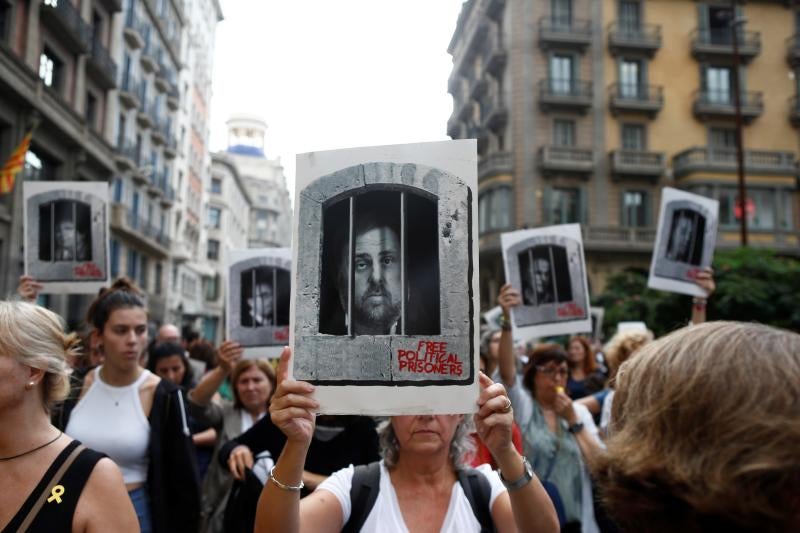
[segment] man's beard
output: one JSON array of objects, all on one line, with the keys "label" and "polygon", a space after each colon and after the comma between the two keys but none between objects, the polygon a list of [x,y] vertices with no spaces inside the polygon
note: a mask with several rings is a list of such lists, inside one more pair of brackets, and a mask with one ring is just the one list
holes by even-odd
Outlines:
[{"label": "man's beard", "polygon": [[[388,331],[389,327],[399,318],[400,312],[400,303],[394,303],[391,292],[387,288],[383,281],[377,283],[370,281],[369,286],[355,307],[354,311],[355,317],[358,322],[380,327]],[[375,303],[368,301],[375,296],[381,296],[383,300],[379,303]]]}]

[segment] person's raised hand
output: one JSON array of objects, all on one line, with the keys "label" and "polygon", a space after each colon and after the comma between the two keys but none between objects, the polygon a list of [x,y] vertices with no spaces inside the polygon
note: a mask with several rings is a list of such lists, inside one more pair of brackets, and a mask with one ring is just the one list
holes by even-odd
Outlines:
[{"label": "person's raised hand", "polygon": [[574,408],[572,399],[563,391],[557,391],[554,401],[553,409],[557,415],[563,418],[571,425],[575,424],[578,420],[577,415]]},{"label": "person's raised hand", "polygon": [[506,283],[501,288],[497,300],[498,305],[502,308],[502,311],[505,316],[509,316],[510,309],[519,305],[522,303],[519,291],[513,287],[510,283]]},{"label": "person's raised hand", "polygon": [[230,453],[227,463],[232,476],[237,480],[244,480],[245,470],[248,469],[252,469],[254,462],[253,455],[249,447],[242,445],[238,445]]},{"label": "person's raised hand", "polygon": [[475,425],[479,436],[494,457],[513,448],[512,437],[513,413],[510,400],[503,385],[499,383],[495,383],[481,371],[479,375],[480,393],[478,403],[479,410],[474,416]]},{"label": "person's raised hand", "polygon": [[272,421],[286,436],[287,440],[309,445],[313,436],[315,423],[315,411],[319,406],[318,402],[313,398],[314,387],[309,383],[288,378],[292,355],[290,348],[286,346],[281,355],[277,373],[277,386],[269,407],[270,414]]},{"label": "person's raised hand", "polygon": [[238,342],[228,340],[222,343],[218,349],[218,362],[219,366],[226,374],[230,374],[238,361],[242,356],[244,350]]},{"label": "person's raised hand", "polygon": [[715,290],[715,284],[713,274],[713,269],[710,267],[704,267],[697,272],[695,279],[695,283],[703,289],[706,293],[706,298],[710,297]]},{"label": "person's raised hand", "polygon": [[30,275],[24,275],[19,278],[19,281],[17,291],[21,298],[29,302],[33,302],[37,299],[39,291],[42,291],[43,285]]}]

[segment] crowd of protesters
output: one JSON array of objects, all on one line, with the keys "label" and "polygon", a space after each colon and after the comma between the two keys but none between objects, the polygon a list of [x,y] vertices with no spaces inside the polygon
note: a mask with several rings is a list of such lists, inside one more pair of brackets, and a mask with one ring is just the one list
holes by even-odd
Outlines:
[{"label": "crowd of protesters", "polygon": [[[292,352],[286,347],[279,362],[243,358],[241,345],[225,340],[218,348],[191,331],[165,323],[150,341],[146,300],[139,289],[124,277],[101,291],[89,307],[82,334],[65,333],[59,316],[33,303],[42,286],[28,276],[20,278],[17,301],[0,301],[0,472],[6,496],[0,499],[0,531],[236,532],[241,531],[574,531],[583,532],[650,531],[799,531],[800,522],[800,335],[757,324],[705,321],[705,300],[694,299],[690,324],[658,340],[645,327],[618,331],[605,345],[585,335],[523,343],[513,338],[510,316],[521,301],[519,288],[503,285],[497,301],[502,311],[499,329],[483,328],[480,346],[480,390],[475,415],[415,415],[377,419],[359,416],[317,416],[313,385],[288,378]],[[704,269],[696,280],[709,296],[715,291],[712,272]]]}]

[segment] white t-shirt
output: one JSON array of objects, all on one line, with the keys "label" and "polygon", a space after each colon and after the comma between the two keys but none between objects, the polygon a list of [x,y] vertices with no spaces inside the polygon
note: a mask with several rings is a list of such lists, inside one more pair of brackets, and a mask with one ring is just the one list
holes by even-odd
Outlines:
[{"label": "white t-shirt", "polygon": [[[388,471],[381,460],[380,467],[380,489],[375,503],[361,529],[361,533],[408,533]],[[480,532],[480,524],[476,518],[459,482],[455,481],[447,512],[441,529],[441,533]],[[344,524],[349,520],[351,512],[350,493],[354,469],[352,465],[334,473],[321,484],[317,490],[327,490],[337,498],[341,506]],[[499,494],[507,490],[496,472],[492,471],[489,465],[485,464],[476,468],[488,479],[491,487],[490,510]]]}]

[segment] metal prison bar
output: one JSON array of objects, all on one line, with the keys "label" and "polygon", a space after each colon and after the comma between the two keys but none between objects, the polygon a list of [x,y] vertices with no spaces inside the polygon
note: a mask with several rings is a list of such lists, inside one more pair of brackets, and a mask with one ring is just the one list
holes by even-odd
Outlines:
[{"label": "metal prison bar", "polygon": [[[538,294],[536,288],[535,273],[534,266],[533,247],[528,250],[530,281],[532,285],[534,297],[534,305],[536,306],[540,305],[538,301]],[[552,246],[547,246],[549,260],[554,302],[558,302],[557,280],[552,250]]]},{"label": "metal prison bar", "polygon": [[[347,335],[353,337],[353,313],[354,285],[355,229],[356,216],[355,212],[357,201],[355,196],[350,196],[349,201],[349,212],[348,249],[349,253],[348,274]],[[400,237],[401,299],[400,330],[397,334],[406,335],[406,263],[405,259],[406,251],[406,192],[400,192]]]}]

